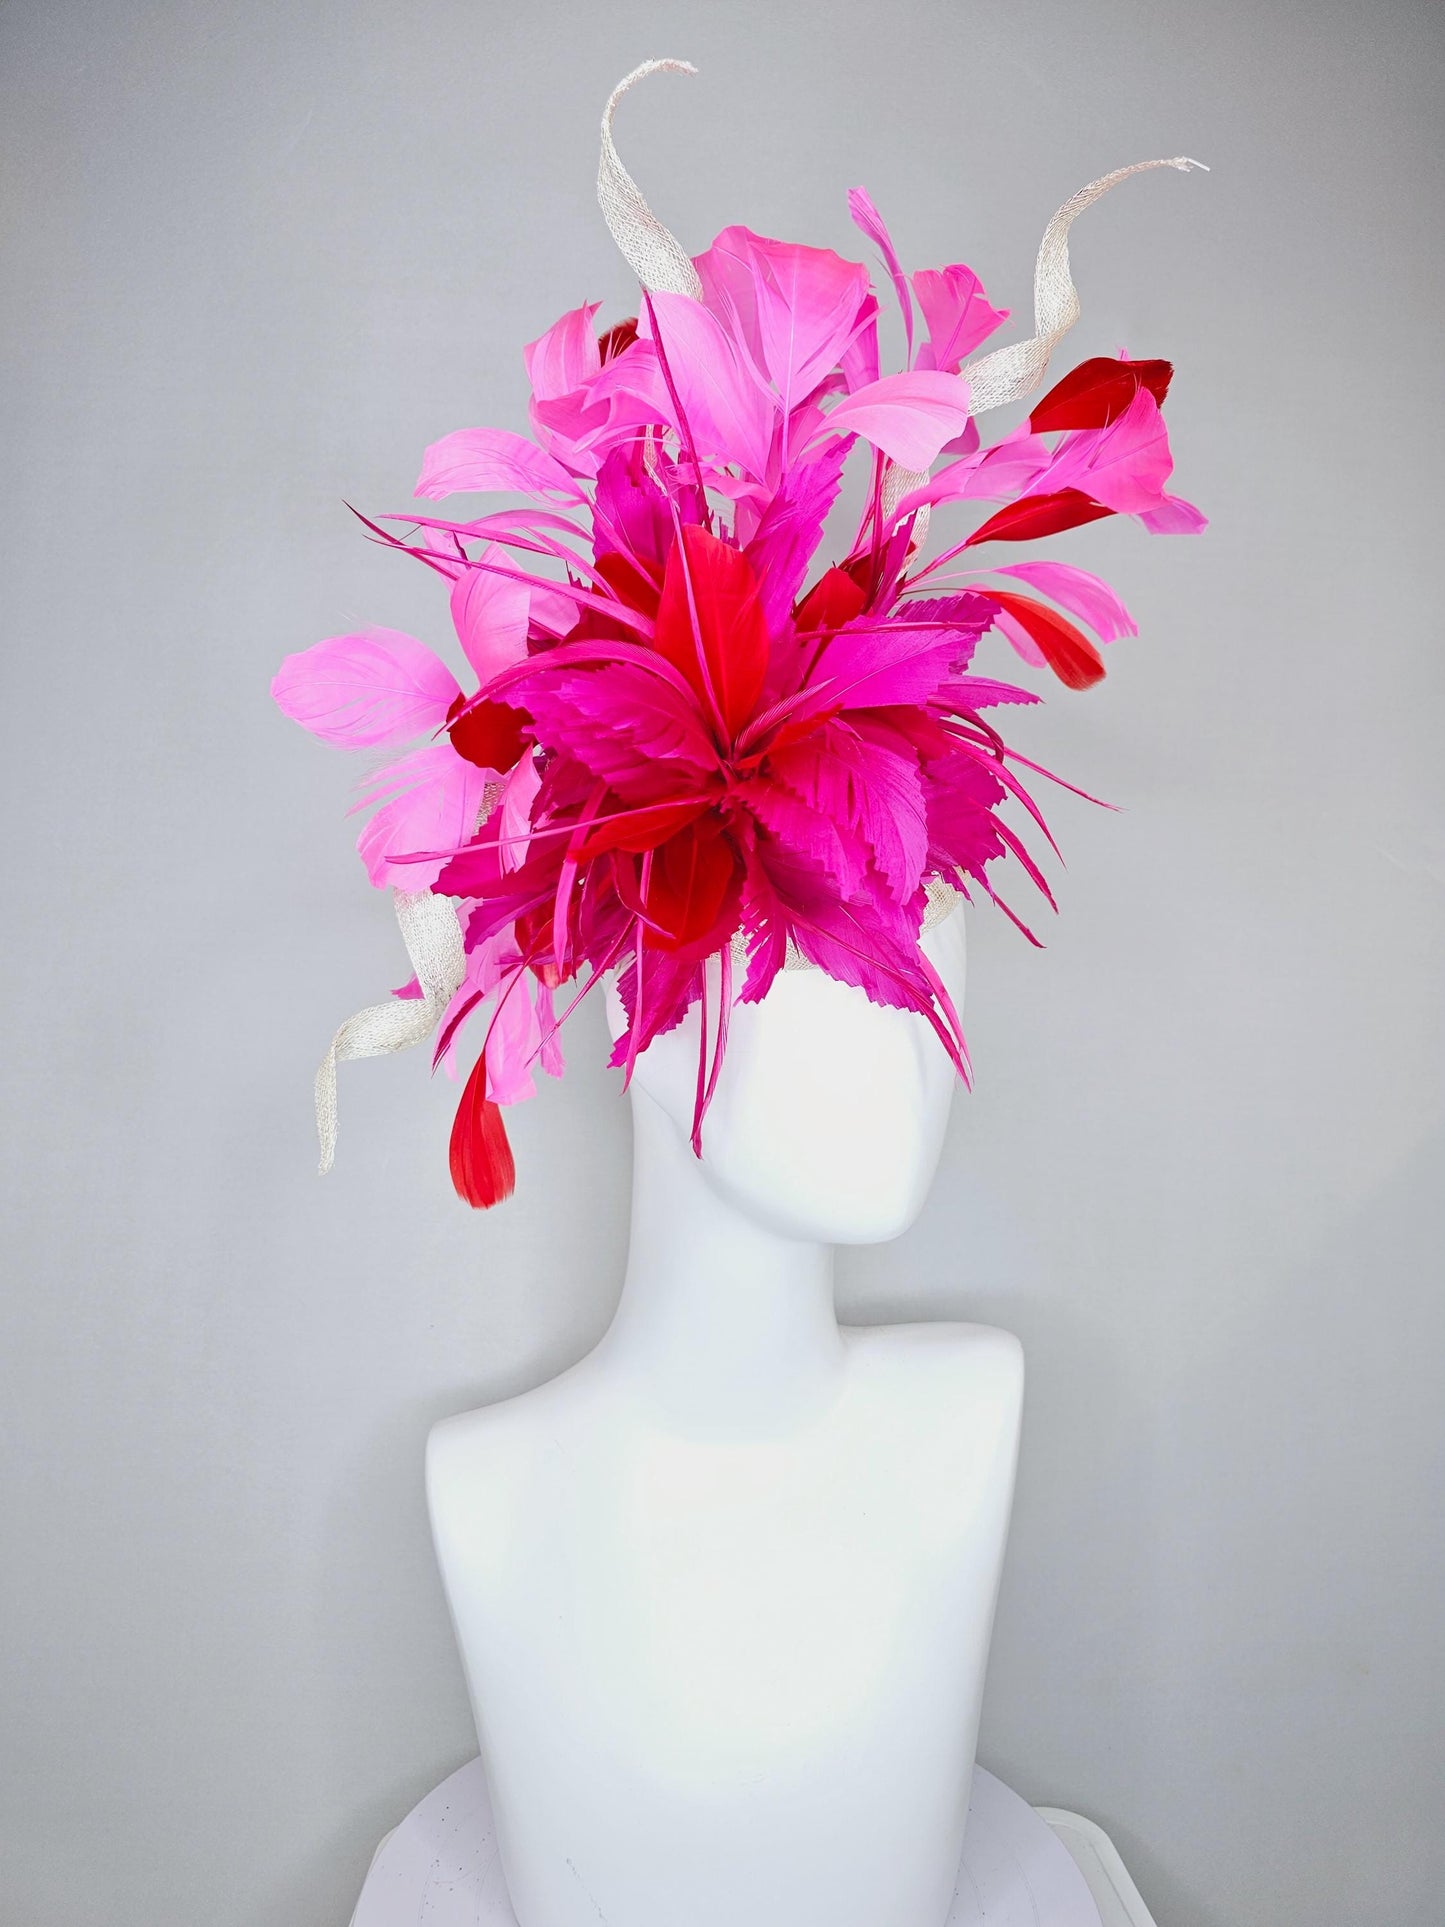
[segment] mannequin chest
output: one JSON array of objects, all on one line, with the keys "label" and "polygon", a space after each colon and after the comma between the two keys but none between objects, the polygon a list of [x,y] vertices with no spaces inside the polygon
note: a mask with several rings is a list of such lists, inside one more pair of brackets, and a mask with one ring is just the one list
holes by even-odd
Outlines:
[{"label": "mannequin chest", "polygon": [[584,1368],[522,1400],[439,1427],[429,1460],[429,1486],[438,1551],[480,1722],[506,1722],[510,1706],[589,1707],[616,1743],[641,1724],[654,1750],[660,1724],[673,1723],[686,1758],[744,1772],[795,1747],[839,1746],[880,1719],[922,1722],[956,1670],[966,1673],[991,1613],[1011,1494],[1023,1376],[1015,1340],[980,1328],[936,1325],[849,1333],[836,1394],[787,1424],[738,1438],[672,1424]]}]

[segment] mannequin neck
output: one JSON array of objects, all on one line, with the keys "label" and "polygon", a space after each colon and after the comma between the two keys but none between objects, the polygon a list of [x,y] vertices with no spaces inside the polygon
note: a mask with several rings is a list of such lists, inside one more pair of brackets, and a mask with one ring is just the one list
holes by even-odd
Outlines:
[{"label": "mannequin neck", "polygon": [[671,1418],[715,1432],[765,1429],[832,1395],[844,1352],[833,1303],[833,1248],[782,1237],[716,1193],[680,1130],[646,1091],[633,1087],[634,1158],[631,1239],[622,1296],[603,1346],[607,1360],[638,1378]]}]

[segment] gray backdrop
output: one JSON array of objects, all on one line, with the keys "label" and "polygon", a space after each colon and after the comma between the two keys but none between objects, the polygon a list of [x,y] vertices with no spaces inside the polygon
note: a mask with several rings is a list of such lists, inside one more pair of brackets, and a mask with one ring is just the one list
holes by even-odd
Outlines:
[{"label": "gray backdrop", "polygon": [[626,313],[630,286],[592,203],[596,118],[611,81],[654,52],[700,64],[627,104],[621,144],[667,220],[695,247],[727,221],[854,250],[844,191],[866,181],[911,265],[966,258],[1019,313],[1043,219],[1079,183],[1127,160],[1188,151],[1215,171],[1130,182],[1076,231],[1085,316],[1072,350],[1174,355],[1178,485],[1215,518],[1195,544],[1108,523],[1051,545],[1111,577],[1142,623],[1102,689],[1023,720],[1027,746],[1123,809],[1057,800],[1062,914],[1034,954],[996,917],[976,915],[968,1015],[979,1089],[959,1102],[937,1191],[916,1231],[842,1266],[850,1317],[977,1316],[1021,1333],[1032,1373],[1019,1498],[981,1756],[1033,1800],[1075,1806],[1109,1827],[1164,1927],[1432,1927],[1442,1917],[1441,1142],[1440,92],[1445,15],[1417,4],[765,4],[10,4],[0,15],[4,254],[6,1272],[0,1366],[5,1620],[0,1666],[6,1927],[341,1927],[377,1837],[473,1747],[423,1514],[420,1452],[434,1418],[541,1380],[587,1348],[610,1316],[623,1252],[627,1130],[595,1014],[574,1026],[569,1077],[515,1117],[520,1195],[493,1217],[470,1216],[447,1186],[448,1098],[416,1056],[348,1069],[337,1172],[315,1180],[309,1077],[335,1021],[406,975],[386,901],[367,889],[342,815],[355,769],[274,713],[267,684],[281,654],[368,620],[446,638],[444,601],[420,569],[368,547],[341,505],[404,506],[424,442],[458,425],[525,423],[519,346],[584,296]]}]

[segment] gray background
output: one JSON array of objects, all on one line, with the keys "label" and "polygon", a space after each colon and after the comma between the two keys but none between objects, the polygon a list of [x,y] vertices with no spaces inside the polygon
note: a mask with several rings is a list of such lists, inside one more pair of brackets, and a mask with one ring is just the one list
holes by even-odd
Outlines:
[{"label": "gray background", "polygon": [[979,1316],[1022,1334],[1032,1377],[1020,1491],[981,1756],[1033,1800],[1076,1806],[1110,1828],[1164,1927],[1433,1927],[1442,1895],[1441,1146],[1440,91],[1444,16],[1432,5],[1149,4],[523,5],[519,4],[11,5],[0,14],[4,355],[6,1272],[0,1352],[4,1605],[0,1682],[4,1927],[340,1927],[377,1836],[473,1748],[423,1515],[420,1451],[433,1419],[549,1376],[601,1333],[620,1278],[628,1139],[595,1014],[574,1026],[569,1077],[515,1117],[521,1193],[494,1217],[469,1216],[447,1187],[448,1096],[412,1057],[349,1069],[337,1172],[316,1182],[308,1080],[335,1021],[406,974],[385,900],[367,890],[342,813],[355,770],[273,712],[266,687],[281,654],[367,620],[446,639],[444,602],[421,571],[368,547],[340,505],[403,506],[425,442],[458,425],[525,423],[519,346],[584,296],[626,313],[630,287],[591,202],[597,114],[611,81],[650,53],[687,54],[704,70],[628,103],[621,144],[664,216],[695,247],[728,221],[855,250],[843,193],[866,181],[913,266],[966,257],[1019,313],[1044,217],[1077,184],[1125,160],[1189,151],[1215,171],[1130,182],[1076,232],[1085,314],[1073,350],[1174,355],[1178,485],[1215,518],[1203,542],[1155,541],[1113,522],[1050,545],[1113,579],[1142,623],[1101,690],[1023,720],[1025,746],[1124,807],[1113,815],[1059,798],[1062,914],[1034,954],[997,917],[975,917],[969,1016],[979,1090],[958,1104],[937,1193],[905,1241],[843,1263],[850,1317]]}]

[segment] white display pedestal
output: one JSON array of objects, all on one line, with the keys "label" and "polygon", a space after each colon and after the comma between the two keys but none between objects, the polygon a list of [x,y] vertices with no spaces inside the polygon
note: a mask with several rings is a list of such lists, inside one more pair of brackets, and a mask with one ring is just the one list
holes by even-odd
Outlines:
[{"label": "white display pedestal", "polygon": [[[1108,1837],[1091,1822],[1059,1809],[1034,1809],[983,1769],[977,1767],[957,1891],[945,1927],[1155,1927]],[[351,1923],[353,1927],[517,1927],[501,1871],[486,1783],[480,1760],[473,1760],[436,1787],[379,1846]]]}]

